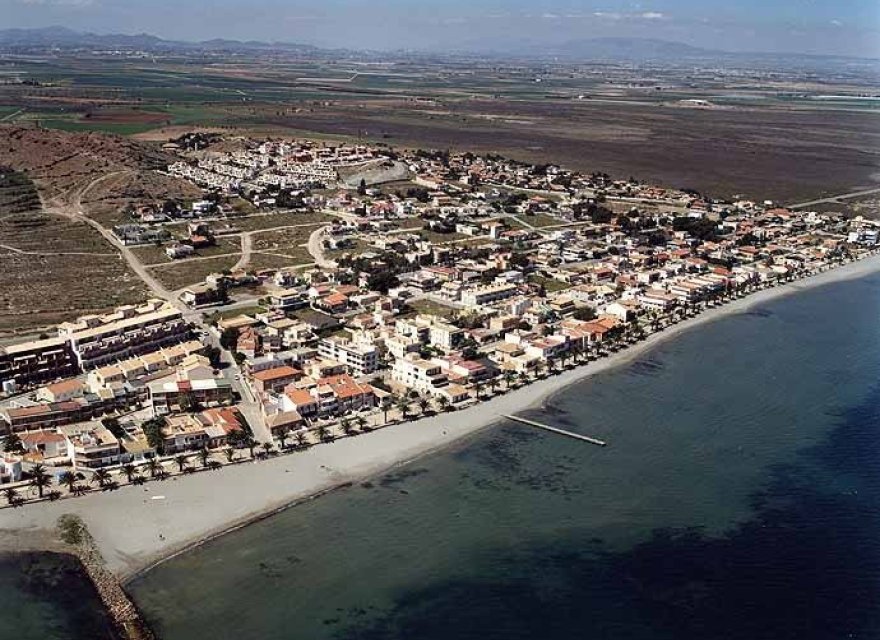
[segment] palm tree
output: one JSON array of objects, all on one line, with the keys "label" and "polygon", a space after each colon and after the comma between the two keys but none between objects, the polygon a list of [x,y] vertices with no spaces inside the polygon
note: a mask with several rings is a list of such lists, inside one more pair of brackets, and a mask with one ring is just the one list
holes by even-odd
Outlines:
[{"label": "palm tree", "polygon": [[403,419],[405,420],[408,416],[409,411],[411,406],[411,402],[407,398],[403,397],[397,401],[397,407],[400,412]]},{"label": "palm tree", "polygon": [[227,447],[224,451],[225,457],[226,455],[227,462],[231,463],[233,461],[235,454],[235,450],[231,447]]},{"label": "palm tree", "polygon": [[322,423],[317,427],[317,431],[319,440],[323,442],[328,440],[330,436],[329,435],[329,431],[327,426]]},{"label": "palm tree", "polygon": [[67,486],[70,493],[76,493],[77,482],[83,478],[82,473],[70,471],[64,471],[59,478],[59,482]]},{"label": "palm tree", "polygon": [[188,466],[188,462],[186,456],[182,454],[178,454],[174,459],[174,461],[178,466],[180,472],[183,472]]},{"label": "palm tree", "polygon": [[14,507],[18,507],[22,504],[22,500],[19,495],[17,490],[11,487],[4,490],[4,495],[6,499],[8,504]]},{"label": "palm tree", "polygon": [[383,422],[388,423],[388,411],[396,402],[393,396],[387,395],[382,397],[381,403],[381,407],[383,411]]},{"label": "palm tree", "polygon": [[268,456],[272,453],[273,449],[273,446],[271,442],[264,442],[262,445],[263,450],[265,455]]},{"label": "palm tree", "polygon": [[306,441],[306,436],[303,431],[299,431],[295,433],[294,437],[297,443],[297,447],[301,449],[305,447]]},{"label": "palm tree", "polygon": [[493,395],[494,395],[496,391],[499,384],[499,380],[498,380],[497,376],[494,376],[489,380],[488,385]]},{"label": "palm tree", "polygon": [[206,447],[202,447],[198,452],[199,459],[203,468],[207,466],[208,461],[210,458],[210,452]]},{"label": "palm tree", "polygon": [[251,458],[254,458],[254,452],[258,443],[254,437],[250,433],[245,437],[244,442],[245,446],[248,448]]},{"label": "palm tree", "polygon": [[126,463],[120,467],[120,471],[125,475],[129,484],[131,484],[133,478],[137,473],[137,469],[134,465],[130,463]]},{"label": "palm tree", "polygon": [[104,489],[110,481],[111,479],[110,473],[104,468],[99,468],[93,472],[92,480],[97,482],[100,488]]},{"label": "palm tree", "polygon": [[514,371],[508,370],[504,372],[503,376],[506,386],[506,387],[509,390],[515,377]]},{"label": "palm tree", "polygon": [[425,414],[425,413],[430,405],[430,403],[428,399],[424,397],[420,397],[417,402],[421,414]]},{"label": "palm tree", "polygon": [[446,411],[449,406],[449,402],[450,402],[448,397],[444,395],[440,395],[437,399],[437,403],[441,411]]},{"label": "palm tree", "polygon": [[152,478],[155,478],[162,469],[161,463],[155,458],[149,458],[147,461],[146,466]]},{"label": "palm tree", "polygon": [[46,471],[44,465],[40,464],[36,464],[31,471],[31,485],[37,488],[39,497],[43,499],[44,490],[52,485],[52,478]]},{"label": "palm tree", "polygon": [[353,431],[353,426],[348,418],[341,419],[340,425],[343,431],[346,435],[350,435]]},{"label": "palm tree", "polygon": [[359,415],[355,418],[355,422],[360,430],[364,430],[367,427],[368,423],[365,417],[361,415]]},{"label": "palm tree", "polygon": [[481,395],[484,387],[483,383],[479,382],[476,382],[474,386],[477,400],[481,399]]},{"label": "palm tree", "polygon": [[283,428],[278,437],[280,443],[280,447],[282,450],[286,449],[286,445],[289,435],[289,431],[287,428]]}]

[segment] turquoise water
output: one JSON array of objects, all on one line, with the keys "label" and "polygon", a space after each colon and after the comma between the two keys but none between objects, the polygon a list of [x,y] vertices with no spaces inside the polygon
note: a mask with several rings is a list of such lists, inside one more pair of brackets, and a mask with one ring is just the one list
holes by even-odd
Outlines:
[{"label": "turquoise water", "polygon": [[635,362],[562,391],[543,410],[529,413],[537,419],[607,440],[612,446],[601,448],[510,423],[485,431],[459,446],[372,481],[338,491],[237,532],[162,565],[131,585],[136,601],[164,640],[245,638],[284,639],[630,638],[634,639],[880,638],[880,282],[879,276],[809,290],[715,322],[663,344]]}]

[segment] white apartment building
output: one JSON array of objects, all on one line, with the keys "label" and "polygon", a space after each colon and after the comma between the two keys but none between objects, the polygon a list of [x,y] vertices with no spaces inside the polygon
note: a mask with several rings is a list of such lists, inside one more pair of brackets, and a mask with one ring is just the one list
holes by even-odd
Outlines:
[{"label": "white apartment building", "polygon": [[346,366],[353,375],[362,376],[376,371],[379,364],[378,350],[374,346],[363,344],[355,344],[348,340],[331,336],[320,341],[318,347],[318,353],[320,357],[336,361]]},{"label": "white apartment building", "polygon": [[448,379],[439,365],[411,355],[405,358],[397,359],[392,367],[392,379],[407,388],[425,394],[437,395],[448,383]]},{"label": "white apartment building", "polygon": [[505,283],[492,284],[476,287],[462,291],[461,296],[461,302],[468,306],[480,306],[515,296],[518,290],[517,285]]}]

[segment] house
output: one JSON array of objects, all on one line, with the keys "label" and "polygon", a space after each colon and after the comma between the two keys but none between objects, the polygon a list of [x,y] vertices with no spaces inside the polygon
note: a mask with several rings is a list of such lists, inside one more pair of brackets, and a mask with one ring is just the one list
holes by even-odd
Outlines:
[{"label": "house", "polygon": [[179,296],[181,301],[188,306],[193,308],[214,303],[220,299],[220,294],[218,288],[214,285],[206,283],[201,283],[185,288]]},{"label": "house", "polygon": [[25,451],[25,456],[28,460],[50,464],[54,461],[67,461],[67,441],[63,435],[54,430],[39,430],[22,433],[20,439]]},{"label": "house", "polygon": [[39,389],[36,394],[38,400],[48,403],[68,401],[83,395],[84,389],[83,383],[76,379],[69,379],[48,385]]},{"label": "house", "polygon": [[257,371],[252,374],[252,381],[255,388],[259,393],[271,391],[274,392],[279,392],[292,383],[298,380],[302,377],[302,371],[287,365]]},{"label": "house", "polygon": [[60,427],[59,431],[65,438],[68,457],[75,468],[85,468],[92,469],[123,462],[123,451],[119,441],[99,420],[90,422],[73,424]]}]

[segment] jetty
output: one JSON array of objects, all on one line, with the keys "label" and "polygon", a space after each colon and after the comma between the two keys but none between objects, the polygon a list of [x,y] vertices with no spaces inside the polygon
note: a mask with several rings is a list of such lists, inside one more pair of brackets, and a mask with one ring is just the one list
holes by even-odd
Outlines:
[{"label": "jetty", "polygon": [[607,442],[598,439],[557,428],[528,419],[512,415],[501,415],[505,418],[523,424],[565,436],[578,440],[584,441],[597,446],[603,447],[607,446]]}]

